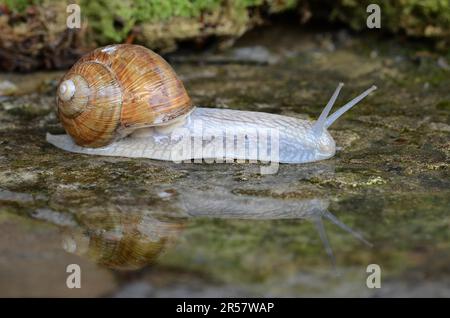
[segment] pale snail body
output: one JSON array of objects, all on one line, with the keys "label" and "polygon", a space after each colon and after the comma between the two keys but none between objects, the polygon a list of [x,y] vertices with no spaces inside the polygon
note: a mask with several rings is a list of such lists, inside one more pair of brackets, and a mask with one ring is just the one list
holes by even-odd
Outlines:
[{"label": "pale snail body", "polygon": [[[235,130],[268,130],[270,135],[270,129],[277,129],[279,133],[278,145],[279,149],[279,162],[288,163],[298,163],[314,161],[328,158],[333,156],[335,151],[335,143],[327,131],[321,138],[321,146],[317,145],[318,152],[314,147],[318,143],[312,138],[306,140],[310,135],[306,133],[311,127],[311,123],[307,121],[289,117],[264,113],[210,108],[196,108],[179,128],[186,128],[192,138],[208,135],[217,136],[221,136],[221,143],[225,138],[225,132]],[[182,141],[170,132],[166,133],[162,132],[157,128],[143,128],[127,137],[120,139],[109,145],[98,148],[88,148],[76,145],[71,138],[66,135],[49,135],[47,141],[67,151],[94,155],[117,156],[154,159],[172,161],[196,159],[218,159],[217,152],[212,156],[208,156],[204,146],[200,144],[200,150],[187,152],[185,156],[179,156],[176,151]],[[261,153],[272,146],[270,137],[264,148],[259,147],[256,141],[251,144],[258,146],[253,153],[250,149],[250,142],[245,143],[245,152],[238,151],[234,140],[235,147],[223,147],[221,159],[225,160],[230,159],[258,161],[269,161],[270,156],[265,156]],[[197,128],[201,125],[202,129]]]},{"label": "pale snail body", "polygon": [[[342,107],[332,115],[328,115],[343,84],[339,85],[329,102],[316,122],[280,115],[259,112],[193,107],[183,85],[174,72],[163,59],[151,51],[140,46],[128,45],[116,45],[98,49],[84,57],[66,74],[59,86],[57,102],[59,117],[69,135],[47,135],[47,141],[59,148],[72,152],[97,155],[130,157],[177,161],[194,159],[222,161],[231,159],[255,161],[274,161],[284,163],[305,163],[331,158],[335,153],[335,143],[327,129],[335,120],[377,88],[372,87]],[[89,66],[100,74],[89,74]],[[102,80],[107,82],[106,88],[100,86]],[[99,104],[100,112],[97,105],[89,104],[92,100]],[[150,68],[144,69],[145,64],[150,64]],[[139,91],[140,86],[145,88]]]}]

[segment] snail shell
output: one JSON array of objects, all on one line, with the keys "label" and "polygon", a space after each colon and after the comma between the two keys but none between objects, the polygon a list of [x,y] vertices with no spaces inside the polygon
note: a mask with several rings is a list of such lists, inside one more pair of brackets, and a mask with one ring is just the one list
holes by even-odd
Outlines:
[{"label": "snail shell", "polygon": [[62,78],[58,88],[57,97],[57,106],[58,116],[66,131],[78,145],[92,148],[104,146],[138,128],[168,124],[191,112],[193,108],[192,103],[182,83],[170,65],[161,57],[155,53],[141,46],[124,44],[109,46],[97,49],[82,57]]}]

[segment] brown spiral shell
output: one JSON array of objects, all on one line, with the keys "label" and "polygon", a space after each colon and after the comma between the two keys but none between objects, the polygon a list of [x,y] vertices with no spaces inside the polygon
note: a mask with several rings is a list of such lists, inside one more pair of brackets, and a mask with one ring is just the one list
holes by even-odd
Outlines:
[{"label": "brown spiral shell", "polygon": [[[182,83],[168,63],[156,53],[142,46],[125,44],[119,44],[96,49],[82,57],[64,76],[61,80],[58,89],[57,102],[58,116],[66,131],[78,145],[89,147],[102,147],[137,128],[162,125],[169,123],[180,116],[187,114],[193,109],[191,101]],[[69,82],[74,89],[73,95],[63,96],[67,84],[61,85]]]}]

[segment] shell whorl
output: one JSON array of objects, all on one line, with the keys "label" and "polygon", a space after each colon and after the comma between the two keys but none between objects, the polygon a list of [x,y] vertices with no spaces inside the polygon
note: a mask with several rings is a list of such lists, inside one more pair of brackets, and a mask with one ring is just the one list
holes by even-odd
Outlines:
[{"label": "shell whorl", "polygon": [[63,78],[61,85],[70,81],[74,83],[75,90],[73,96],[67,101],[58,96],[58,112],[60,120],[67,132],[74,140],[78,145],[89,147],[96,147],[106,145],[113,139],[120,122],[120,112],[122,105],[122,94],[120,85],[109,69],[100,63],[90,62],[76,63],[72,68]]},{"label": "shell whorl", "polygon": [[61,100],[65,102],[69,101],[74,95],[76,90],[75,84],[74,84],[73,80],[69,80],[71,79],[65,81],[59,86],[58,95]]},{"label": "shell whorl", "polygon": [[62,79],[59,85],[57,95],[58,116],[66,131],[78,145],[88,147],[99,147],[107,145],[122,135],[124,131],[130,132],[137,128],[167,124],[186,114],[190,113],[193,108],[191,101],[182,83],[168,63],[157,54],[142,46],[122,44],[124,45],[113,45],[97,49],[82,57],[69,71]]}]

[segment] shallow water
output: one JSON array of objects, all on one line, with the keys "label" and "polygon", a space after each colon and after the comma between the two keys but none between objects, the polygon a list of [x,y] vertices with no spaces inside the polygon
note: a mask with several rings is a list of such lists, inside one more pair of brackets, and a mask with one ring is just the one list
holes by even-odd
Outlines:
[{"label": "shallow water", "polygon": [[[62,133],[53,111],[55,85],[62,72],[21,75],[1,74],[0,81],[8,80],[17,87],[0,100],[0,296],[352,296],[361,297],[392,296],[450,296],[450,253],[449,232],[450,180],[449,176],[450,126],[450,72],[438,63],[438,53],[423,54],[424,47],[386,39],[354,37],[344,32],[299,33],[295,30],[273,27],[251,33],[238,42],[238,49],[219,54],[195,55],[180,54],[169,57],[197,105],[270,112],[310,119],[317,118],[339,81],[346,82],[337,106],[374,84],[380,89],[340,119],[330,130],[340,148],[334,159],[302,165],[280,165],[277,175],[260,175],[258,164],[179,164],[140,159],[96,157],[63,152],[45,142],[45,132]],[[81,268],[81,289],[67,289],[66,266],[77,263]],[[381,269],[381,289],[369,289],[366,284],[368,264],[378,264]]]}]

